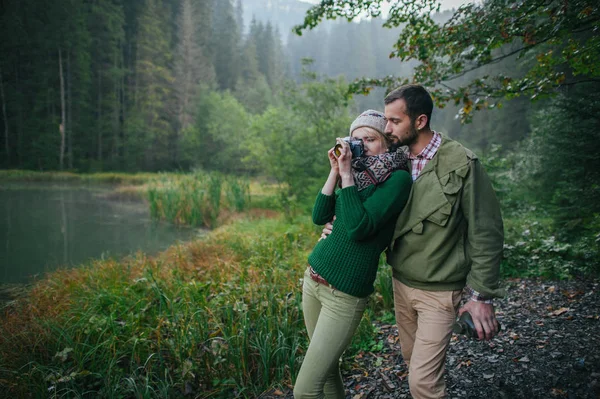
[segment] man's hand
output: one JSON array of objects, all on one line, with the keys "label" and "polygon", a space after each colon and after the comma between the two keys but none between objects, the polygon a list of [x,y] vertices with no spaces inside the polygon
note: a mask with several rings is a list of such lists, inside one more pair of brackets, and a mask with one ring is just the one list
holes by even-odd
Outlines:
[{"label": "man's hand", "polygon": [[333,227],[333,223],[337,217],[334,215],[331,221],[325,224],[324,228],[323,228],[321,236],[319,239],[319,241],[323,239],[326,239],[329,234],[331,234]]},{"label": "man's hand", "polygon": [[490,304],[470,300],[458,310],[459,316],[467,310],[471,316],[478,335],[478,339],[491,340],[496,335],[499,330],[499,325],[496,319],[495,314],[494,306]]}]

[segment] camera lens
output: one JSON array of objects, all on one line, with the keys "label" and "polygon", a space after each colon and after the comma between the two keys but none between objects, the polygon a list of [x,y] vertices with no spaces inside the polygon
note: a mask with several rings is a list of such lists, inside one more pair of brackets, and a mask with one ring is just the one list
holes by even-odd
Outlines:
[{"label": "camera lens", "polygon": [[336,144],[334,148],[334,151],[335,155],[339,157],[341,155],[341,151],[342,145],[340,144]]}]

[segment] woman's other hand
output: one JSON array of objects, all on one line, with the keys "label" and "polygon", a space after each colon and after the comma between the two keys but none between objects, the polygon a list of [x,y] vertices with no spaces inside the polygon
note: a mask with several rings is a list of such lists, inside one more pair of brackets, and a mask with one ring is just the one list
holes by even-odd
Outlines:
[{"label": "woman's other hand", "polygon": [[331,170],[337,174],[339,174],[339,166],[337,158],[334,152],[335,148],[336,147],[332,147],[328,152],[328,157],[330,162]]}]

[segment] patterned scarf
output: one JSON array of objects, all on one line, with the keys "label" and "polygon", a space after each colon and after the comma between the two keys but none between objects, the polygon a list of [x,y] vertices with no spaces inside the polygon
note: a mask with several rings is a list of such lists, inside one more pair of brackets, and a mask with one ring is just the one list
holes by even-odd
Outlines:
[{"label": "patterned scarf", "polygon": [[404,148],[400,147],[394,151],[374,156],[362,157],[352,159],[353,176],[358,192],[373,184],[377,185],[385,181],[391,174],[394,170],[404,170],[409,171],[408,164],[408,158]]}]

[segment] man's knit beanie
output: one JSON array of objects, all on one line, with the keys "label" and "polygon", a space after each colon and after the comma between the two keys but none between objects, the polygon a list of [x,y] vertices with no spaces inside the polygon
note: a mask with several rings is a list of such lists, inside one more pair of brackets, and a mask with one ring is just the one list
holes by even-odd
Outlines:
[{"label": "man's knit beanie", "polygon": [[349,132],[351,136],[354,130],[361,127],[369,127],[374,129],[382,134],[385,134],[386,119],[383,113],[375,110],[366,110],[357,117],[351,124]]}]

